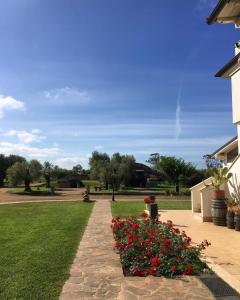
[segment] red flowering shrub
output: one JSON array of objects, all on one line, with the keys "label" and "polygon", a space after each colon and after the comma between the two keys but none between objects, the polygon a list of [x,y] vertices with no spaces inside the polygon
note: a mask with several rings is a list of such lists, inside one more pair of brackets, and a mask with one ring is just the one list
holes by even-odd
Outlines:
[{"label": "red flowering shrub", "polygon": [[146,204],[155,203],[155,196],[151,195],[153,196],[151,196],[144,198],[144,201]]},{"label": "red flowering shrub", "polygon": [[200,260],[201,251],[211,244],[205,241],[198,245],[194,246],[191,243],[191,238],[189,238],[183,230],[181,233],[179,229],[174,227],[171,221],[165,223],[160,221],[153,220],[145,214],[142,214],[143,219],[139,219],[132,217],[125,220],[118,218],[113,218],[111,227],[113,231],[115,242],[115,251],[119,254],[125,275],[142,276],[150,275],[155,276],[164,276],[171,277],[175,275],[194,275],[202,273],[207,267],[205,263]]}]

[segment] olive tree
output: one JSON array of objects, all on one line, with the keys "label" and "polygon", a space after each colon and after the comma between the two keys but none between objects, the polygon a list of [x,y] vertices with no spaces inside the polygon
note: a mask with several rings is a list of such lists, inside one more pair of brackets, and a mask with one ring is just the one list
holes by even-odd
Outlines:
[{"label": "olive tree", "polygon": [[37,160],[32,160],[28,162],[26,160],[21,162],[17,162],[7,169],[7,177],[10,184],[14,186],[21,183],[24,183],[25,189],[25,191],[31,191],[30,183],[38,179],[41,175],[42,167],[41,163]]},{"label": "olive tree", "polygon": [[54,174],[54,165],[47,161],[45,161],[42,168],[42,173],[46,183],[46,188],[50,188],[50,186],[51,180]]}]

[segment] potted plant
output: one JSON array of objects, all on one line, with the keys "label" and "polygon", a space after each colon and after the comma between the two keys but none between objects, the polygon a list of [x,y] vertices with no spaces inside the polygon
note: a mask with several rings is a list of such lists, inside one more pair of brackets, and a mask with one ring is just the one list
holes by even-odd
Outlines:
[{"label": "potted plant", "polygon": [[227,205],[226,204],[224,200],[225,200],[225,193],[224,186],[229,180],[232,176],[232,173],[228,173],[228,169],[229,168],[225,167],[223,168],[215,169],[213,172],[213,179],[211,183],[212,184],[206,185],[205,183],[205,186],[214,188],[213,189],[213,196],[211,208],[213,222],[215,225],[222,226],[226,226]]},{"label": "potted plant", "polygon": [[150,211],[150,207],[151,203],[155,203],[155,196],[154,195],[150,195],[149,197],[144,198],[144,201],[146,205],[146,209]]},{"label": "potted plant", "polygon": [[235,228],[234,218],[235,216],[235,212],[237,205],[237,204],[236,200],[231,198],[232,199],[227,199],[225,200],[227,207],[227,214],[226,218],[227,226],[230,230],[231,229]]},{"label": "potted plant", "polygon": [[83,201],[86,202],[90,202],[89,191],[87,188],[82,194],[83,196]]},{"label": "potted plant", "polygon": [[235,208],[235,215],[234,219],[235,229],[236,231],[240,231],[240,205],[237,205]]},{"label": "potted plant", "polygon": [[232,189],[231,198],[234,199],[235,203],[235,205],[232,210],[233,210],[234,214],[235,214],[234,219],[234,223],[235,229],[236,231],[240,231],[240,186],[236,177],[236,175],[235,174],[235,178],[232,179],[229,183]]}]

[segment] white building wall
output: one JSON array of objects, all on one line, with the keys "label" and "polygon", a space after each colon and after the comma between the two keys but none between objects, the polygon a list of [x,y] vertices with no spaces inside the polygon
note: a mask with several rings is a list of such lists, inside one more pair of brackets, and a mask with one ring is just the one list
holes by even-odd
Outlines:
[{"label": "white building wall", "polygon": [[[231,79],[232,85],[232,101],[233,119],[233,123],[237,123],[240,122],[240,71],[237,72],[237,73],[233,75]],[[239,42],[235,44],[235,55],[239,54],[240,52],[240,44]]]},{"label": "white building wall", "polygon": [[237,198],[238,199],[240,199],[240,156],[238,156],[234,163],[232,165],[230,169],[229,170],[233,175],[229,181],[228,184],[228,188],[231,198],[234,194]]},{"label": "white building wall", "polygon": [[237,125],[238,137],[238,154],[240,154],[240,124]]},{"label": "white building wall", "polygon": [[237,73],[232,76],[232,99],[233,117],[233,123],[235,123],[235,124],[240,122],[240,71],[237,72]]}]

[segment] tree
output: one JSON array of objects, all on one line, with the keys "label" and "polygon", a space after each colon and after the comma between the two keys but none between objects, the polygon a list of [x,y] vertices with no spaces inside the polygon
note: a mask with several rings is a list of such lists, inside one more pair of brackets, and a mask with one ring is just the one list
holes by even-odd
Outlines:
[{"label": "tree", "polygon": [[112,184],[114,179],[114,185],[117,190],[121,183],[128,187],[132,183],[135,176],[134,166],[135,162],[135,158],[130,155],[122,155],[118,152],[113,154],[111,158],[105,153],[99,153],[98,151],[94,151],[91,158],[89,159],[90,171],[90,175],[92,179],[97,179],[104,183],[107,190],[109,183]]},{"label": "tree", "polygon": [[122,184],[125,186],[131,186],[134,181],[135,177],[135,164],[136,162],[134,156],[130,155],[123,155],[121,159],[121,162],[119,166],[119,169],[117,170],[119,174],[121,184]]},{"label": "tree", "polygon": [[203,158],[205,161],[206,167],[207,165],[208,175],[212,177],[214,170],[218,169],[222,167],[222,161],[216,160],[214,157],[213,158],[211,154],[207,154],[203,156]]},{"label": "tree", "polygon": [[153,169],[156,169],[156,167],[160,160],[160,154],[158,153],[154,153],[150,154],[148,161],[147,159],[146,162],[150,164]]},{"label": "tree", "polygon": [[8,162],[6,157],[2,154],[0,154],[0,185],[2,188],[4,181],[4,180],[6,176],[6,171],[9,166],[8,167]]},{"label": "tree", "polygon": [[78,164],[72,168],[72,174],[75,175],[82,175],[83,169],[83,167],[79,164]]},{"label": "tree", "polygon": [[49,188],[50,188],[50,186],[51,180],[54,174],[54,165],[47,161],[45,161],[43,165],[42,172],[43,176],[45,179],[46,183],[46,187]]},{"label": "tree", "polygon": [[30,183],[35,180],[36,180],[40,177],[42,169],[42,166],[39,161],[35,160],[30,160],[32,161],[28,162],[26,160],[22,162],[17,162],[7,169],[7,178],[11,185],[16,185],[20,183],[24,182],[25,187],[25,191],[29,192],[30,191],[31,191]]},{"label": "tree", "polygon": [[160,156],[159,162],[157,163],[156,168],[160,173],[162,173],[168,178],[169,182],[174,183],[176,188],[176,192],[179,193],[179,182],[185,178],[190,176],[194,173],[196,172],[196,168],[190,163],[186,163],[183,159],[170,156]]},{"label": "tree", "polygon": [[89,159],[90,171],[90,176],[92,179],[99,180],[105,184],[105,188],[108,189],[109,182],[111,177],[110,160],[110,159],[107,153],[101,153],[97,151],[94,151]]},{"label": "tree", "polygon": [[70,171],[66,169],[61,168],[58,166],[54,166],[53,173],[55,178],[59,179],[68,175],[70,175],[71,171]]},{"label": "tree", "polygon": [[6,156],[2,154],[0,154],[0,187],[2,187],[7,174],[6,173],[7,169],[16,162],[19,161],[24,161],[24,158],[20,156],[16,155],[12,155]]}]

